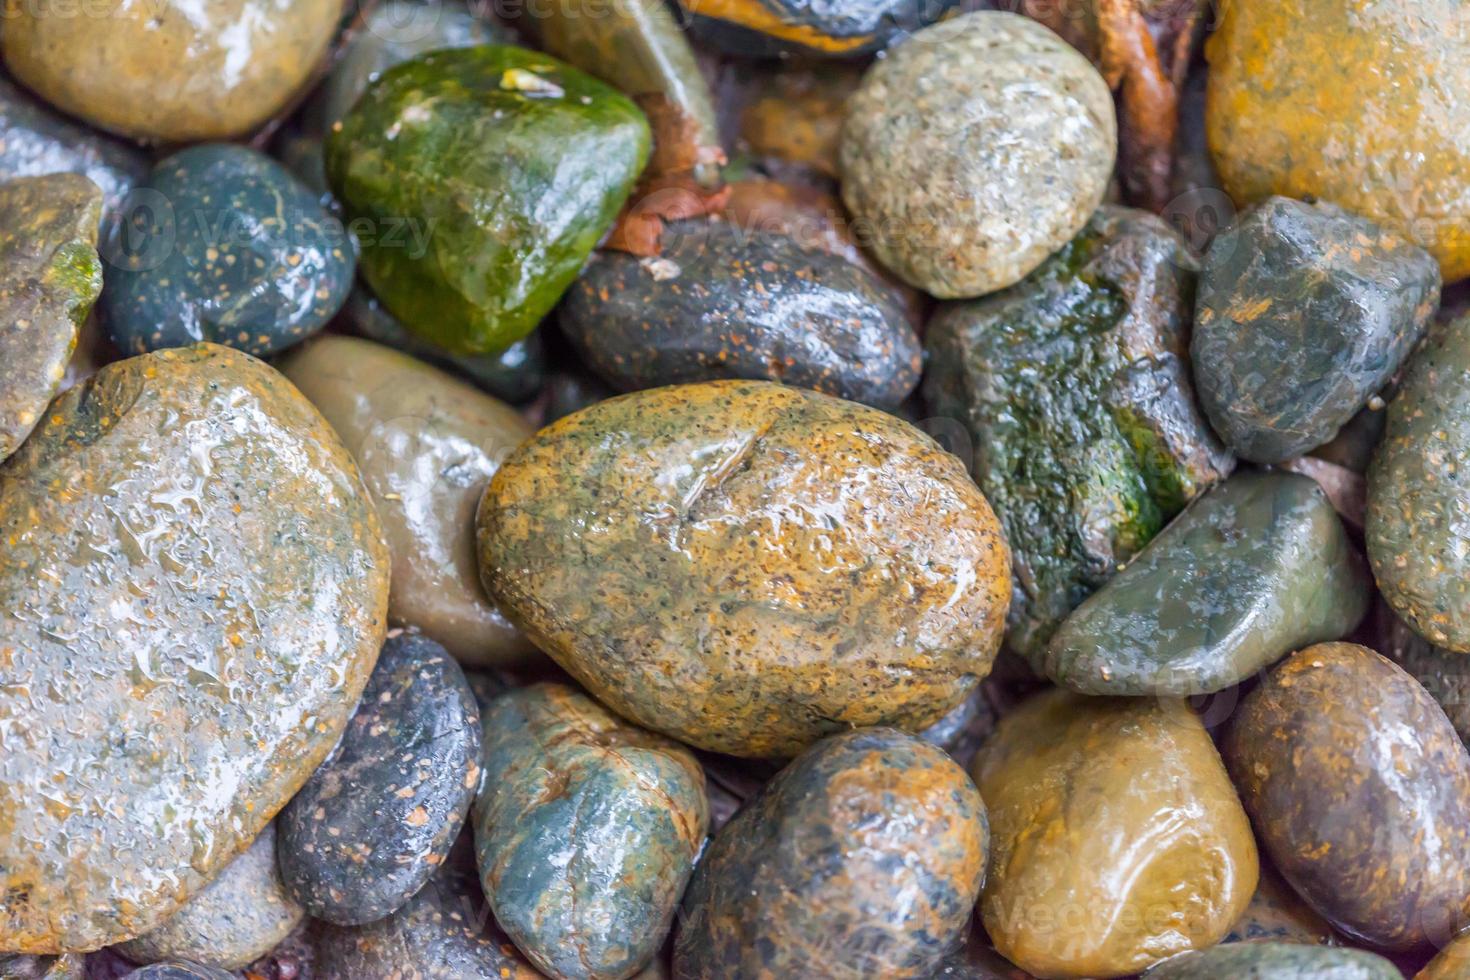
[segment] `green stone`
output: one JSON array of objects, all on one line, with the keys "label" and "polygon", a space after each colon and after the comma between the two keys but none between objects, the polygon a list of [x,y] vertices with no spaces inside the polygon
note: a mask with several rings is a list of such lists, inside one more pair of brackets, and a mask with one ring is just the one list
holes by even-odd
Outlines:
[{"label": "green stone", "polygon": [[528,334],[562,295],[615,218],[649,156],[650,134],[646,119],[631,101],[601,82],[549,56],[513,47],[487,45],[431,52],[394,67],[373,83],[326,142],[327,173],[362,242],[361,271],[378,298],[409,330],[455,353],[496,352]]},{"label": "green stone", "polygon": [[1295,474],[1242,472],[1197,499],[1120,572],[1087,600],[1059,627],[1038,666],[1059,684],[1087,694],[1183,696],[1213,692],[1234,685],[1299,647],[1348,635],[1367,613],[1371,590],[1365,566],[1323,491],[1309,478]]},{"label": "green stone", "polygon": [[1203,951],[1187,953],[1169,960],[1144,974],[1144,980],[1290,980],[1402,980],[1402,974],[1390,961],[1368,951],[1321,946],[1268,942],[1226,944]]},{"label": "green stone", "polygon": [[0,185],[0,461],[11,455],[29,435],[60,384],[84,320],[102,290],[102,269],[96,247],[103,202],[102,191],[88,178],[69,172],[21,179]]},{"label": "green stone", "polygon": [[949,449],[969,458],[973,475],[1005,527],[1017,574],[1009,621],[1009,645],[1027,656],[1038,655],[1065,616],[1136,554],[1191,499],[1229,474],[1234,460],[1210,431],[1194,402],[1187,361],[1187,332],[1194,288],[1193,262],[1180,239],[1153,214],[1104,206],[1077,237],[1018,285],[979,300],[944,304],[927,329],[928,369],[923,390],[934,414],[960,421],[964,436]]}]

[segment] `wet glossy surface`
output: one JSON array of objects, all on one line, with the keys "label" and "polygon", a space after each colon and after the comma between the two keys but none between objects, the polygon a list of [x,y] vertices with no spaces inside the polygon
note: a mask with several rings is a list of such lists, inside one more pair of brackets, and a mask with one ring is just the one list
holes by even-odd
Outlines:
[{"label": "wet glossy surface", "polygon": [[484,717],[485,786],[475,801],[475,836],[481,881],[498,923],[528,957],[551,977],[618,979],[639,970],[662,946],[709,825],[703,771],[688,750],[669,740],[627,724],[569,686],[542,684],[510,692],[494,702]]},{"label": "wet glossy surface", "polygon": [[61,956],[37,956],[0,954],[0,980],[83,980],[86,975],[85,959],[79,954],[69,954]]},{"label": "wet glossy surface", "polygon": [[67,173],[0,183],[0,462],[12,454],[34,428],[63,379],[81,327],[102,289],[102,264],[95,247],[104,198],[98,187],[85,177]]},{"label": "wet glossy surface", "polygon": [[1181,700],[1092,698],[1054,689],[1036,695],[1004,718],[971,767],[991,816],[992,866],[978,910],[1000,954],[1040,977],[1111,977],[1132,974],[1179,952],[1211,946],[1223,937],[1245,909],[1258,882],[1258,857],[1250,826],[1213,744],[1197,716]]},{"label": "wet glossy surface", "polygon": [[1372,946],[1406,950],[1428,939],[1445,943],[1470,913],[1470,869],[1462,859],[1470,840],[1470,756],[1436,703],[1408,674],[1371,650],[1353,644],[1333,643],[1310,647],[1285,660],[1240,704],[1222,750],[1266,851],[1294,889],[1345,935]]},{"label": "wet glossy surface", "polygon": [[972,298],[1016,283],[1079,231],[1102,199],[1116,156],[1116,122],[1109,88],[1088,60],[1050,31],[1019,14],[987,11],[963,15],[926,29],[871,68],[850,103],[841,145],[842,193],[850,211],[872,231],[875,255],[906,281],[940,298]]},{"label": "wet glossy surface", "polygon": [[1244,912],[1221,942],[1226,943],[1250,942],[1263,940],[1297,944],[1326,945],[1340,942],[1328,923],[1307,905],[1262,856],[1258,886]]},{"label": "wet glossy surface", "polygon": [[101,308],[117,349],[132,354],[204,341],[225,344],[262,357],[290,346],[322,328],[343,304],[352,286],[355,262],[350,242],[340,223],[321,207],[316,195],[273,159],[246,148],[223,143],[194,146],[157,163],[137,199],[140,203],[112,231],[107,247],[112,264]]},{"label": "wet glossy surface", "polygon": [[228,138],[246,134],[270,118],[296,93],[325,52],[342,12],[341,0],[154,0],[148,3],[108,0],[81,6],[63,3],[32,3],[8,1],[6,23],[0,45],[12,74],[58,108],[112,131],[145,140],[164,142]]},{"label": "wet glossy surface", "polygon": [[1379,600],[1379,608],[1375,611],[1379,628],[1375,645],[1383,655],[1394,661],[1416,679],[1443,709],[1463,741],[1470,745],[1470,656],[1436,647],[1420,636]]},{"label": "wet glossy surface", "polygon": [[646,120],[630,100],[597,80],[548,56],[514,47],[487,46],[426,54],[389,70],[371,86],[326,143],[327,171],[334,190],[352,218],[367,219],[380,234],[362,248],[362,273],[380,300],[409,330],[456,353],[495,353],[529,333],[575,278],[587,256],[612,223],[647,160],[650,136]]},{"label": "wet glossy surface", "polygon": [[1324,199],[1410,236],[1436,255],[1447,283],[1470,274],[1470,107],[1463,94],[1470,88],[1470,9],[1455,0],[1430,0],[1406,6],[1373,3],[1366,0],[1285,0],[1276,3],[1226,2],[1206,51],[1210,64],[1207,115],[1210,147],[1227,191],[1238,202],[1257,201],[1271,194]]},{"label": "wet glossy surface", "polygon": [[989,669],[999,639],[1009,588],[1009,557],[990,509],[959,463],[916,429],[885,413],[814,393],[760,382],[708,382],[642,392],[604,402],[544,429],[509,457],[492,482],[479,511],[479,552],[486,589],[549,655],[618,713],[698,747],[748,756],[792,754],[826,733],[876,723],[922,730],[957,704]]},{"label": "wet glossy surface", "polygon": [[1185,954],[1144,974],[1147,980],[1314,980],[1401,980],[1402,974],[1390,961],[1367,951],[1281,943],[1226,944],[1210,950]]},{"label": "wet glossy surface", "polygon": [[796,54],[829,57],[855,57],[876,50],[892,40],[940,17],[955,0],[842,0],[841,4],[825,0],[678,0],[685,13],[693,16],[692,28],[701,39],[729,53],[744,57],[768,57],[781,54]]},{"label": "wet glossy surface", "polygon": [[958,421],[975,478],[1005,526],[1016,567],[1008,646],[1038,658],[1054,629],[1074,608],[1132,558],[1188,501],[1229,474],[1234,462],[1194,404],[1186,351],[1194,265],[1178,237],[1157,218],[1142,211],[1104,207],[1072,242],[1018,286],[983,300],[942,305],[927,328],[928,367],[923,392],[933,415]]},{"label": "wet glossy surface", "polygon": [[491,603],[480,584],[474,538],[475,511],[483,492],[505,456],[533,432],[512,408],[435,368],[386,347],[356,338],[326,335],[290,356],[280,365],[283,372],[324,414],[355,458],[378,511],[393,559],[393,579],[389,610],[393,623],[412,626],[444,645],[465,664],[483,666],[514,664],[537,657],[533,647]]},{"label": "wet glossy surface", "polygon": [[22,450],[0,467],[0,537],[7,557],[0,576],[0,928],[10,947],[29,952],[91,949],[154,929],[252,840],[332,748],[368,676],[386,627],[388,557],[367,495],[349,457],[320,415],[277,372],[232,349],[205,345],[119,361],[58,400]]},{"label": "wet glossy surface", "polygon": [[922,365],[920,344],[901,307],[885,284],[859,267],[825,251],[803,248],[785,236],[744,229],[726,221],[683,221],[666,228],[660,259],[644,261],[625,253],[602,253],[570,289],[558,315],[562,330],[587,363],[614,387],[624,391],[719,378],[768,379],[890,409],[901,403],[918,383]]},{"label": "wet glossy surface", "polygon": [[1433,257],[1407,240],[1328,204],[1313,205],[1273,196],[1216,238],[1203,260],[1191,347],[1193,372],[1201,404],[1212,425],[1239,456],[1261,463],[1279,463],[1326,443],[1389,381],[1423,334],[1439,304],[1439,268]]},{"label": "wet glossy surface", "polygon": [[1224,690],[1307,644],[1348,636],[1368,611],[1372,587],[1366,566],[1324,493],[1308,477],[1282,473],[1241,472],[1199,498],[1122,570],[1073,612],[1052,638],[1041,666],[1046,675],[1064,686],[1089,694],[1185,696]]},{"label": "wet glossy surface", "polygon": [[1415,975],[1414,980],[1463,980],[1470,975],[1470,934],[1462,934],[1442,949],[1420,972]]},{"label": "wet glossy surface", "polygon": [[281,812],[277,853],[284,887],[313,917],[346,926],[375,921],[404,906],[443,862],[464,823],[481,776],[479,715],[473,694],[459,666],[441,646],[415,633],[392,636],[384,645],[360,703],[336,749]]},{"label": "wet glossy surface", "polygon": [[276,862],[276,822],[271,822],[244,853],[229,863],[212,882],[162,925],[140,937],[118,945],[116,950],[135,962],[144,964],[167,960],[185,960],[228,970],[237,970],[270,951],[304,920],[305,911],[284,891]]},{"label": "wet glossy surface", "polygon": [[696,870],[685,899],[674,955],[674,975],[689,980],[742,980],[767,977],[928,978],[964,933],[985,872],[987,849],[986,807],[962,769],[937,749],[908,734],[887,728],[838,735],[818,743],[791,763],[717,835]]}]

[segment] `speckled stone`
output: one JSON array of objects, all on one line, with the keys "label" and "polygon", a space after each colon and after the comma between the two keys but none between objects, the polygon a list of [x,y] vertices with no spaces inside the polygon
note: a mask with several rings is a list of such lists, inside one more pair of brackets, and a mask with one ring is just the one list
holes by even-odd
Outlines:
[{"label": "speckled stone", "polygon": [[478,511],[478,550],[486,589],[539,646],[604,703],[626,717],[697,747],[744,756],[792,755],[825,734],[877,723],[922,730],[955,706],[989,670],[1000,636],[1009,590],[1009,558],[998,524],[961,463],[912,426],[886,413],[809,391],[762,382],[724,381],[661,388],[605,401],[549,426],[510,455],[492,481]]},{"label": "speckled stone", "polygon": [[764,977],[927,978],[963,935],[984,876],[988,841],[985,805],[962,769],[936,748],[906,733],[880,728],[835,736],[818,743],[791,763],[716,836],[698,866],[685,898],[674,954],[674,975],[685,980],[753,980]]},{"label": "speckled stone", "polygon": [[1389,961],[1368,951],[1271,942],[1220,945],[1209,950],[1184,954],[1143,974],[1146,980],[1298,980],[1402,980],[1402,973]]},{"label": "speckled stone", "polygon": [[332,749],[367,679],[385,631],[389,564],[376,515],[350,458],[319,413],[275,370],[230,348],[201,345],[119,361],[59,398],[21,450],[0,467],[0,538],[7,558],[0,570],[0,627],[0,729],[8,739],[0,761],[0,930],[11,950],[36,953],[85,950],[137,936],[160,925],[252,841]]},{"label": "speckled stone", "polygon": [[458,665],[440,645],[417,634],[405,633],[390,638],[384,645],[360,703],[338,747],[281,812],[277,854],[285,889],[315,918],[344,926],[377,921],[405,905],[443,862],[464,823],[480,777],[480,721],[475,699]]},{"label": "speckled stone", "polygon": [[1375,645],[1382,654],[1392,660],[1415,678],[1444,710],[1462,741],[1470,745],[1470,656],[1437,647],[1421,637],[1379,599],[1380,607],[1377,611],[1379,630]]},{"label": "speckled stone", "polygon": [[326,417],[356,460],[381,519],[394,563],[389,613],[394,624],[413,627],[444,646],[463,663],[476,666],[509,666],[541,659],[533,646],[488,599],[479,580],[474,534],[475,508],[502,460],[533,431],[515,410],[433,367],[387,347],[357,338],[329,335],[314,340],[282,361],[281,370]]},{"label": "speckled stone", "polygon": [[146,185],[150,207],[135,207],[111,232],[106,248],[113,264],[102,306],[115,345],[127,354],[206,341],[225,344],[261,357],[289,347],[323,327],[344,302],[353,283],[354,257],[342,223],[322,209],[317,196],[274,160],[245,147],[226,144],[194,146],[157,163]]},{"label": "speckled stone", "polygon": [[155,0],[141,4],[123,0],[106,0],[85,4],[5,0],[0,48],[14,77],[58,108],[109,130],[148,141],[181,142],[230,138],[248,133],[275,115],[305,82],[326,51],[343,11],[339,0]]},{"label": "speckled stone", "polygon": [[1315,945],[1333,945],[1339,941],[1329,924],[1301,899],[1263,857],[1258,886],[1245,910],[1221,943],[1265,941]]},{"label": "speckled stone", "polygon": [[1018,282],[1077,233],[1103,198],[1116,159],[1116,122],[1109,88],[1089,61],[1046,27],[1016,13],[986,11],[962,15],[925,29],[875,63],[850,101],[841,147],[843,197],[881,261],[908,282],[940,298],[976,297]]},{"label": "speckled stone", "polygon": [[858,57],[876,50],[905,34],[937,19],[955,4],[952,0],[726,0],[679,0],[680,6],[692,19],[691,28],[701,39],[726,52],[742,57],[769,57],[792,54],[837,58]]},{"label": "speckled stone", "polygon": [[957,420],[964,437],[951,446],[966,456],[976,480],[1006,529],[1016,571],[1007,646],[1033,659],[1040,656],[1057,624],[1145,546],[1190,500],[1230,474],[1235,461],[1208,426],[1193,397],[1187,354],[1194,264],[1180,238],[1154,214],[1105,205],[1076,238],[1021,283],[997,295],[971,302],[942,304],[926,330],[928,363],[923,392],[934,417]]},{"label": "speckled stone", "polygon": [[1386,429],[1369,465],[1365,535],[1367,551],[1382,596],[1413,629],[1433,644],[1460,653],[1470,652],[1470,533],[1463,516],[1470,507],[1470,488],[1465,482],[1470,466],[1470,317],[1465,316],[1434,332],[1429,342],[1412,357],[1397,396],[1388,404]]},{"label": "speckled stone", "polygon": [[623,722],[586,696],[562,685],[541,684],[516,690],[496,700],[484,717],[485,783],[475,802],[475,836],[481,881],[498,923],[535,965],[549,975],[570,980],[620,980],[647,964],[662,946],[706,833],[708,818],[703,771],[687,748]]},{"label": "speckled stone", "polygon": [[1286,473],[1243,472],[1199,497],[1123,569],[1074,611],[1054,635],[1039,667],[1055,682],[1087,694],[1186,696],[1219,691],[1238,683],[1304,645],[1348,636],[1368,612],[1372,589],[1366,566],[1324,493],[1309,477]]},{"label": "speckled stone", "polygon": [[476,878],[472,845],[468,831],[462,834],[439,871],[403,908],[378,922],[350,928],[317,922],[312,935],[315,971],[312,980],[542,980],[544,976],[530,965],[497,925]]},{"label": "speckled stone", "polygon": [[102,190],[105,212],[115,211],[132,188],[146,177],[149,167],[147,157],[134,146],[88,129],[56,113],[49,107],[6,79],[0,79],[0,180],[47,175],[55,173],[74,173],[88,178]]},{"label": "speckled stone", "polygon": [[1334,206],[1272,196],[1216,238],[1203,259],[1191,346],[1193,372],[1201,404],[1214,429],[1239,456],[1260,463],[1279,463],[1326,443],[1387,383],[1422,336],[1439,303],[1439,267],[1431,255],[1409,241]]},{"label": "speckled stone", "polygon": [[144,964],[168,960],[185,960],[229,970],[240,969],[271,950],[300,924],[306,913],[284,890],[276,864],[276,822],[270,823],[245,852],[226,866],[212,882],[158,928],[114,948],[132,961]]},{"label": "speckled stone", "polygon": [[86,959],[81,954],[67,954],[59,956],[40,956],[0,954],[0,980],[83,980],[86,976]]},{"label": "speckled stone", "polygon": [[1371,650],[1347,642],[1310,646],[1284,661],[1243,701],[1223,744],[1224,757],[1266,851],[1292,887],[1339,930],[1356,941],[1379,948],[1408,949],[1429,940],[1446,943],[1470,912],[1470,867],[1462,860],[1470,841],[1470,756],[1436,702],[1407,673]]},{"label": "speckled stone", "polygon": [[979,909],[987,932],[1002,956],[1037,976],[1059,978],[1114,977],[1132,974],[1177,953],[1211,946],[1225,936],[1246,907],[1258,882],[1258,856],[1250,825],[1207,731],[1186,702],[1162,698],[1094,698],[1049,688],[1006,715],[975,758],[971,771],[991,814],[992,861]]},{"label": "speckled stone", "polygon": [[226,971],[210,966],[182,961],[172,961],[145,966],[127,974],[122,980],[235,980],[234,975]]},{"label": "speckled stone", "polygon": [[61,384],[81,327],[102,289],[102,266],[95,246],[103,201],[99,188],[84,176],[66,173],[22,179],[0,184],[0,462],[12,455],[30,433]]}]

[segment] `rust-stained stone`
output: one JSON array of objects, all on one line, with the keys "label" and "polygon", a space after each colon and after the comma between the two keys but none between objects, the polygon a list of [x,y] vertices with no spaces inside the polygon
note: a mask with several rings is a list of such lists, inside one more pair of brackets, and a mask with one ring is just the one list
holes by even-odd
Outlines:
[{"label": "rust-stained stone", "polygon": [[0,185],[0,462],[16,450],[32,430],[63,379],[82,324],[102,288],[102,269],[96,247],[103,202],[102,191],[88,178],[67,172],[44,176],[18,179]]},{"label": "rust-stained stone", "polygon": [[0,737],[0,935],[7,950],[37,953],[90,950],[155,929],[249,844],[324,758],[340,734],[373,665],[385,628],[389,563],[376,516],[354,466],[325,421],[281,375],[246,354],[208,344],[139,356],[107,367],[54,402],[30,439],[0,470]]},{"label": "rust-stained stone", "polygon": [[826,734],[877,723],[918,730],[938,721],[988,672],[1000,639],[1010,586],[1009,557],[995,517],[959,461],[913,427],[885,413],[821,394],[762,382],[722,381],[654,389],[602,402],[545,428],[506,459],[479,506],[478,539],[482,575],[488,591],[536,643],[598,698],[626,717],[698,747],[745,756],[791,755]]},{"label": "rust-stained stone", "polygon": [[962,769],[938,749],[909,734],[882,728],[839,734],[812,747],[781,772],[715,838],[697,868],[686,895],[674,952],[674,975],[682,980],[741,980],[819,977],[835,980],[928,978],[963,937],[985,872],[988,838],[985,805]]},{"label": "rust-stained stone", "polygon": [[1407,949],[1429,940],[1445,943],[1470,913],[1470,867],[1463,858],[1470,848],[1470,757],[1440,707],[1410,675],[1372,650],[1347,642],[1311,645],[1282,662],[1243,702],[1222,747],[1228,766],[1265,849],[1293,888],[1338,929],[1359,942],[1382,948]]}]

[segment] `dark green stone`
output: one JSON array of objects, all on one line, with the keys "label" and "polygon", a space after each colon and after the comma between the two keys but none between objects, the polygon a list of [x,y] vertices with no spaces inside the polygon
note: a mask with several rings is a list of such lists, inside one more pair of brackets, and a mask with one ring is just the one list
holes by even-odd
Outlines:
[{"label": "dark green stone", "polygon": [[771,57],[790,54],[821,57],[861,57],[935,21],[955,4],[955,0],[797,0],[680,0],[680,5],[692,19],[692,27],[699,38],[729,54],[745,57]]},{"label": "dark green stone", "polygon": [[134,195],[138,203],[111,231],[105,248],[113,265],[101,306],[114,344],[128,354],[209,341],[263,356],[291,346],[323,327],[344,302],[353,283],[354,261],[350,242],[340,222],[323,209],[317,196],[276,161],[247,148],[230,144],[199,144],[156,164],[145,187]]},{"label": "dark green stone", "polygon": [[1323,491],[1308,477],[1286,473],[1241,472],[1195,500],[1129,564],[1076,609],[1054,635],[1038,667],[1059,684],[1087,694],[1184,696],[1215,692],[1238,683],[1292,651],[1313,643],[1347,636],[1368,610],[1372,587],[1364,563]]},{"label": "dark green stone", "polygon": [[1390,961],[1368,951],[1323,946],[1268,942],[1224,944],[1207,950],[1186,953],[1168,960],[1143,974],[1144,980],[1402,980],[1402,974]]},{"label": "dark green stone", "polygon": [[729,222],[687,221],[669,227],[660,258],[643,260],[623,252],[604,252],[592,263],[569,292],[560,312],[560,326],[586,363],[614,387],[626,391],[687,382],[727,378],[776,381],[882,407],[898,406],[917,385],[922,364],[919,341],[891,290],[862,269],[828,252],[803,248],[785,236],[747,230]]},{"label": "dark green stone", "polygon": [[[595,245],[611,225],[649,156],[648,122],[633,103],[603,83],[546,55],[512,47],[486,45],[426,54],[392,68],[370,86],[340,126],[326,140],[327,171],[335,192],[355,222],[376,232],[362,239],[362,271],[377,296],[409,330],[458,354],[499,351],[530,332],[571,283]],[[413,234],[389,237],[392,226]]]},{"label": "dark green stone", "polygon": [[1470,655],[1454,652],[1437,647],[1417,634],[1384,604],[1380,604],[1378,615],[1380,619],[1379,641],[1376,648],[1414,677],[1442,707],[1463,742],[1470,746]]},{"label": "dark green stone", "polygon": [[1438,306],[1440,273],[1434,257],[1408,240],[1328,203],[1312,204],[1272,196],[1215,239],[1202,263],[1191,354],[1201,405],[1214,428],[1240,457],[1262,463],[1279,463],[1328,442],[1390,378],[1419,340]]},{"label": "dark green stone", "polygon": [[960,421],[965,437],[947,447],[968,458],[973,475],[1005,527],[1016,571],[1008,643],[1026,656],[1039,656],[1060,621],[1138,552],[1191,499],[1229,474],[1234,460],[1213,435],[1195,405],[1187,364],[1187,330],[1193,299],[1193,261],[1177,236],[1153,214],[1105,206],[1071,242],[1018,285],[982,299],[943,304],[927,329],[928,370],[923,390],[934,414]]},{"label": "dark green stone", "polygon": [[21,178],[0,185],[0,462],[12,454],[29,435],[59,387],[83,322],[102,289],[102,268],[96,247],[103,200],[101,190],[87,178],[67,172],[45,176]]},{"label": "dark green stone", "polygon": [[485,784],[475,803],[475,835],[482,884],[499,924],[538,968],[555,977],[617,980],[644,966],[663,944],[706,832],[708,817],[702,770],[686,748],[622,721],[589,698],[564,685],[540,684],[510,692],[492,703],[484,718]]},{"label": "dark green stone", "polygon": [[387,641],[340,744],[279,815],[278,862],[286,889],[313,917],[346,926],[379,920],[404,905],[424,884],[443,861],[463,825],[480,778],[480,726],[476,701],[460,667],[442,646],[416,633],[402,633]]},{"label": "dark green stone", "polygon": [[1369,466],[1365,535],[1367,549],[1379,590],[1396,612],[1419,634],[1437,646],[1461,653],[1470,652],[1470,528],[1464,516],[1470,511],[1470,315],[1436,330],[1410,361],[1398,394],[1389,405],[1387,427]]}]

